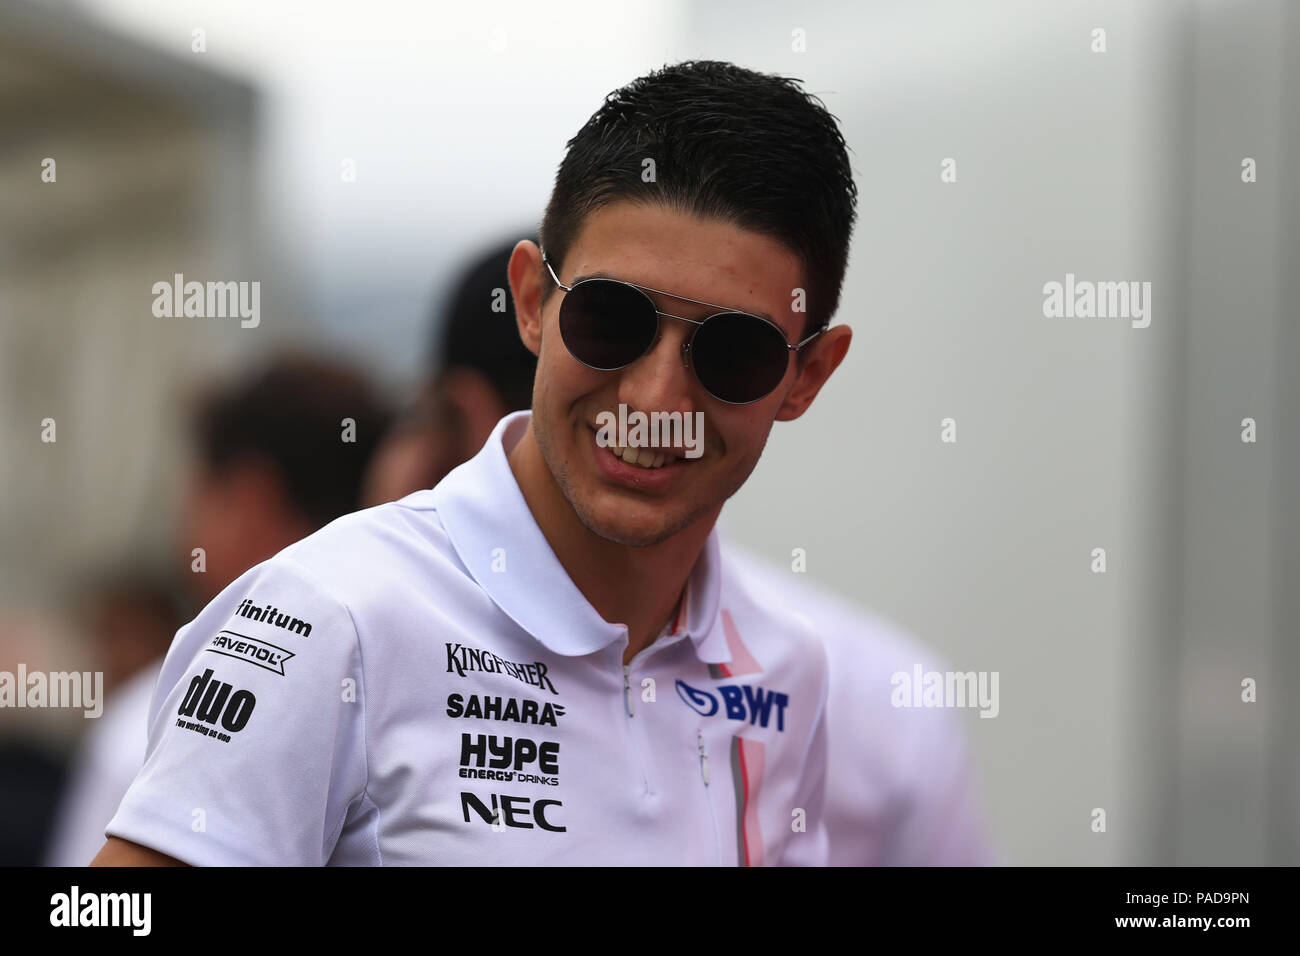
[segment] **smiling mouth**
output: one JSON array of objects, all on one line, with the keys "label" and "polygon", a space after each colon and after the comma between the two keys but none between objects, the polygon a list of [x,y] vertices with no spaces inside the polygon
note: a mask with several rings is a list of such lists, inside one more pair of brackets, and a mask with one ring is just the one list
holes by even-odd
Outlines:
[{"label": "smiling mouth", "polygon": [[[655,470],[669,466],[687,463],[695,459],[688,458],[682,449],[665,447],[640,447],[622,446],[611,444],[601,446],[598,440],[596,445],[627,464],[648,470]],[[592,427],[593,435],[599,435],[598,429]]]},{"label": "smiling mouth", "polygon": [[627,463],[636,466],[649,469],[657,469],[681,459],[674,453],[668,453],[660,449],[623,447],[611,445],[607,447],[610,452]]}]

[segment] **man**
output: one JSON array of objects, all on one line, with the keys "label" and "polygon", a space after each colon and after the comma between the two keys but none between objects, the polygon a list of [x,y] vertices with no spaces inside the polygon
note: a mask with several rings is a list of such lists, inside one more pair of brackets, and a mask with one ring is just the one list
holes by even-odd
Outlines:
[{"label": "man", "polygon": [[[666,67],[614,93],[569,144],[540,232],[545,245],[518,243],[508,273],[521,339],[539,359],[531,409],[501,419],[481,452],[430,490],[338,520],[241,577],[176,637],[155,693],[148,760],[109,826],[99,864],[430,864],[541,863],[754,864],[824,862],[825,655],[805,623],[763,601],[725,573],[714,526],[723,504],[752,473],[773,422],[802,416],[849,348],[849,329],[832,328],[857,201],[844,141],[831,115],[793,82],[711,61]],[[676,414],[680,427],[667,443],[600,429],[615,412]]]},{"label": "man", "polygon": [[[363,374],[339,361],[282,354],[249,373],[215,384],[199,395],[189,421],[192,461],[181,507],[176,547],[184,561],[181,578],[195,607],[208,602],[244,572],[337,517],[357,508],[364,475],[391,414]],[[129,577],[107,581],[95,594],[93,631],[110,685],[105,709],[78,750],[45,860],[51,866],[85,866],[103,845],[104,831],[146,756],[149,707],[166,650],[182,618],[168,587]],[[353,421],[352,441],[340,441],[345,417]],[[196,570],[192,549],[202,547],[203,564]]]},{"label": "man", "polygon": [[[829,665],[827,793],[825,811],[833,866],[990,865],[999,857],[987,833],[978,788],[961,721],[966,714],[940,708],[895,708],[893,674],[911,672],[918,661],[927,669],[945,669],[935,655],[889,621],[817,585],[809,576],[761,559],[728,541],[724,530],[721,551],[729,572],[746,579],[769,601],[796,610],[808,620],[825,645]],[[381,442],[366,480],[368,505],[392,501],[438,483],[450,470],[480,450],[502,415],[530,405],[535,359],[520,343],[512,306],[497,307],[515,242],[482,253],[461,275],[447,308],[438,309],[434,372],[422,402]]]}]

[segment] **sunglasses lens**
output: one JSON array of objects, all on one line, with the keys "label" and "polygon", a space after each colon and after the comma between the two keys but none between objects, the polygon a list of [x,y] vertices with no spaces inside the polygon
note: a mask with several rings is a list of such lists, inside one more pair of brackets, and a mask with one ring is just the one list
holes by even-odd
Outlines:
[{"label": "sunglasses lens", "polygon": [[590,279],[577,284],[565,296],[561,304],[559,322],[561,336],[570,353],[581,362],[593,368],[607,370],[623,368],[635,361],[649,349],[657,335],[657,316],[649,299],[635,288],[612,280]]},{"label": "sunglasses lens", "polygon": [[723,313],[709,318],[697,331],[691,349],[692,361],[702,385],[717,398],[730,403],[743,404],[756,401],[773,391],[785,376],[789,352],[783,335],[776,327],[755,317],[739,313]]}]

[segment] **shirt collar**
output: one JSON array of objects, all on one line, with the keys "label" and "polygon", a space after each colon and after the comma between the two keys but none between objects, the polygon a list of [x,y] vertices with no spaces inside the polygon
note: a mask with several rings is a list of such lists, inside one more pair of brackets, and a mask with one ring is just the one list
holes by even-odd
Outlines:
[{"label": "shirt collar", "polygon": [[[550,651],[567,656],[589,655],[628,635],[626,625],[606,622],[578,589],[559,562],[528,507],[506,457],[530,425],[530,410],[509,413],[498,422],[481,452],[452,471],[433,489],[433,504],[455,550],[472,576],[499,608]],[[725,663],[732,659],[722,628],[714,626],[720,598],[721,558],[717,528],[711,530],[686,586],[684,625],[699,658],[706,663]]]}]

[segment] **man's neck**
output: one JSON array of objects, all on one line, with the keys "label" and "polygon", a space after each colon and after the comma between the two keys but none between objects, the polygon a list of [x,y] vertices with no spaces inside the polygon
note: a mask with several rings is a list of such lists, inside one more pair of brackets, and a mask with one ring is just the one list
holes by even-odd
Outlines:
[{"label": "man's neck", "polygon": [[662,542],[642,547],[624,546],[601,537],[584,526],[552,476],[530,427],[508,455],[509,464],[533,517],[569,577],[606,622],[627,624],[630,641],[623,658],[625,664],[652,643],[673,618],[687,581],[712,528],[717,514],[698,521]]}]

